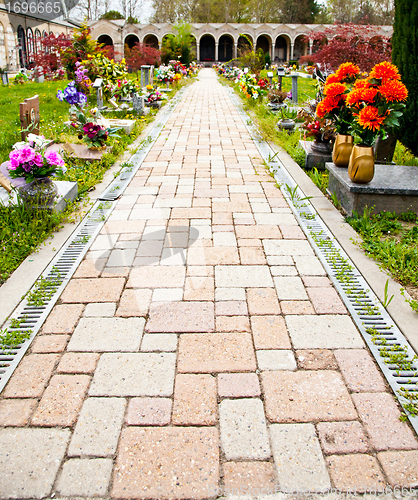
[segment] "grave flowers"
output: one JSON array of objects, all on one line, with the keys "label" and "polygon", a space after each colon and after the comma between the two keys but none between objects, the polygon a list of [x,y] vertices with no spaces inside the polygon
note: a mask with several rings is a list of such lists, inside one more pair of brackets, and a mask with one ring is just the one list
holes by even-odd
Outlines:
[{"label": "grave flowers", "polygon": [[167,84],[172,82],[174,80],[175,74],[174,70],[173,70],[172,66],[160,66],[157,71],[155,77],[158,82],[165,83]]},{"label": "grave flowers", "polygon": [[124,80],[119,80],[115,83],[108,83],[105,88],[105,92],[110,94],[112,98],[115,97],[119,99],[119,100],[126,99],[131,97],[133,93],[138,92],[138,87],[133,82],[126,79],[122,79]]},{"label": "grave flowers", "polygon": [[61,101],[66,101],[69,105],[83,107],[87,104],[87,96],[83,93],[78,91],[76,85],[75,81],[71,81],[64,90],[58,90],[56,97]]},{"label": "grave flowers", "polygon": [[78,138],[82,140],[90,150],[104,150],[106,147],[106,143],[109,137],[119,137],[116,133],[121,127],[109,127],[107,128],[99,124],[95,121],[89,121],[81,110],[77,110],[76,114],[77,116],[77,121],[72,122],[71,124],[78,132]]}]

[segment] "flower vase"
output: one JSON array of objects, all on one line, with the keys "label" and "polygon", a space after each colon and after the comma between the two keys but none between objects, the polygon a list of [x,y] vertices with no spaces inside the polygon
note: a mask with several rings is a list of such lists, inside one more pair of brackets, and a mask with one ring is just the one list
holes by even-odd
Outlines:
[{"label": "flower vase", "polygon": [[333,146],[331,142],[332,141],[327,140],[327,141],[314,140],[311,144],[311,150],[314,152],[319,153],[325,155],[330,155],[332,152]]},{"label": "flower vase", "polygon": [[373,179],[374,173],[374,166],[375,164],[373,151],[373,147],[357,146],[357,145],[353,147],[348,166],[348,175],[351,181],[355,183],[362,184],[368,183]]},{"label": "flower vase", "polygon": [[169,85],[170,85],[168,80],[166,83],[166,88],[169,89],[170,88]]},{"label": "flower vase", "polygon": [[48,177],[36,179],[32,182],[24,185],[17,188],[20,197],[25,204],[31,205],[40,208],[52,208],[55,199],[58,193],[58,189],[55,183]]},{"label": "flower vase", "polygon": [[104,145],[100,145],[102,146],[89,146],[88,149],[92,151],[102,151],[106,149],[106,146]]},{"label": "flower vase", "polygon": [[353,136],[349,135],[338,134],[335,140],[334,145],[332,152],[332,160],[336,166],[341,167],[347,167],[349,163],[350,159],[351,152],[353,148]]}]

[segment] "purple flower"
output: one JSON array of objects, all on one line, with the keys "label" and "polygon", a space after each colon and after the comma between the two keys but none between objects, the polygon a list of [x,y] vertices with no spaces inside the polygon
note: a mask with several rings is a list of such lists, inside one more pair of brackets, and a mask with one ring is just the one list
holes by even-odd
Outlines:
[{"label": "purple flower", "polygon": [[23,163],[22,166],[23,170],[28,173],[32,171],[32,165],[31,165],[28,163]]},{"label": "purple flower", "polygon": [[83,126],[83,131],[88,138],[90,139],[94,139],[98,133],[102,130],[102,126],[89,122]]},{"label": "purple flower", "polygon": [[55,165],[61,167],[65,165],[64,161],[61,156],[57,152],[53,151],[48,151],[50,152],[46,152],[44,156],[47,161],[49,165]]},{"label": "purple flower", "polygon": [[29,146],[25,146],[17,151],[19,151],[19,160],[22,164],[23,163],[33,160],[35,157],[35,151]]},{"label": "purple flower", "polygon": [[35,157],[33,161],[36,166],[39,167],[43,166],[43,158],[41,154],[37,153],[36,155],[35,153]]},{"label": "purple flower", "polygon": [[65,98],[64,94],[62,90],[58,90],[57,94],[56,95],[57,98],[61,101],[63,101]]}]

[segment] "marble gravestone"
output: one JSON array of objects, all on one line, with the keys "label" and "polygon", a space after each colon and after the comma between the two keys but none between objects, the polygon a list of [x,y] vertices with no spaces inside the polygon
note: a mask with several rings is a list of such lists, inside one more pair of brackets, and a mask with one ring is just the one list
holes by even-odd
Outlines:
[{"label": "marble gravestone", "polygon": [[102,89],[103,80],[100,78],[96,78],[95,82],[94,82],[93,86],[96,90],[97,108],[100,110],[104,109],[103,108],[103,87]]},{"label": "marble gravestone", "polygon": [[138,94],[139,93],[134,93],[132,99],[133,111],[135,114],[142,115],[144,110],[145,105],[144,104],[144,97]]},{"label": "marble gravestone", "polygon": [[33,98],[25,99],[23,103],[20,103],[20,111],[21,133],[21,137],[22,141],[26,141],[28,134],[31,133],[39,135],[40,129],[39,95],[35,95]]},{"label": "marble gravestone", "polygon": [[141,68],[141,88],[146,87],[148,84],[149,86],[150,76],[150,66],[148,65],[142,65]]}]

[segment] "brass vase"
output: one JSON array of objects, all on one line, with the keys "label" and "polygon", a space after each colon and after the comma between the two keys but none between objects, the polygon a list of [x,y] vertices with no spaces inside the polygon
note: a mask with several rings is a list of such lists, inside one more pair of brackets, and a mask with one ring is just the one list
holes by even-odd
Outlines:
[{"label": "brass vase", "polygon": [[347,135],[338,134],[335,140],[333,149],[332,154],[332,160],[335,165],[339,167],[347,167],[349,163],[351,153],[353,146],[353,136]]},{"label": "brass vase", "polygon": [[355,183],[364,184],[369,182],[373,179],[374,173],[374,166],[375,164],[373,151],[373,147],[354,146],[350,157],[348,169],[348,175],[351,181]]}]

